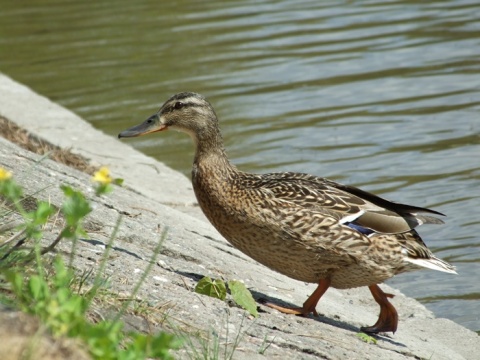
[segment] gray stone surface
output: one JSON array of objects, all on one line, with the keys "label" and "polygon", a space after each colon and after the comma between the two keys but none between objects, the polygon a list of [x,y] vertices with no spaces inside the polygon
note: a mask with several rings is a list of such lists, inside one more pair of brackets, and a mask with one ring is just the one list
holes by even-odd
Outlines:
[{"label": "gray stone surface", "polygon": [[[31,193],[41,190],[35,197],[48,200],[58,206],[64,199],[58,185],[68,184],[83,191],[96,207],[86,221],[89,237],[79,243],[75,265],[79,269],[96,268],[118,217],[123,217],[106,270],[112,290],[128,295],[144,269],[164,229],[168,229],[168,235],[155,266],[139,293],[140,297],[158,306],[158,323],[148,324],[152,330],[159,328],[165,318],[176,327],[194,332],[220,336],[220,359],[226,344],[230,351],[239,333],[240,341],[234,352],[233,359],[315,359],[479,359],[480,340],[477,334],[449,320],[436,318],[423,305],[386,286],[381,287],[396,295],[392,301],[400,315],[399,329],[395,335],[378,336],[378,344],[367,344],[356,337],[360,326],[374,324],[379,309],[366,288],[342,291],[329,289],[318,305],[319,318],[303,318],[281,314],[259,304],[260,316],[256,319],[246,315],[245,311],[221,301],[194,293],[193,288],[202,276],[241,280],[249,287],[256,299],[268,299],[300,305],[316,287],[289,279],[253,261],[228,244],[199,213],[188,179],[151,158],[144,156],[130,147],[96,130],[76,115],[0,74],[0,114],[50,142],[90,158],[94,163],[109,166],[114,176],[125,179],[125,186],[104,197],[94,197],[90,176],[62,165],[28,152],[0,138],[0,165],[14,173],[15,179]],[[132,318],[130,324],[143,329],[146,325],[141,318]],[[177,351],[178,358],[188,358],[190,348]],[[266,340],[271,344],[264,354],[260,354]],[[68,252],[70,245],[62,243],[61,248]]]}]

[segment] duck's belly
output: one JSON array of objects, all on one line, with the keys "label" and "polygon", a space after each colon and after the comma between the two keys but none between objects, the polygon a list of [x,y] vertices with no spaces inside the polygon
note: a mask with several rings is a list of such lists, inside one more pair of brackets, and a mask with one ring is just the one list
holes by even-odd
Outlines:
[{"label": "duck's belly", "polygon": [[[395,275],[395,264],[385,262],[385,266],[379,266],[378,261],[367,259],[363,261],[355,260],[347,256],[340,256],[334,251],[327,250],[319,246],[312,245],[308,246],[303,242],[298,242],[288,237],[264,231],[260,228],[254,229],[233,223],[228,226],[223,226],[212,221],[217,230],[235,247],[253,259],[269,268],[289,277],[303,282],[318,283],[320,279],[330,278],[332,287],[342,289],[364,286],[381,283]],[[322,239],[318,239],[320,244]]]}]

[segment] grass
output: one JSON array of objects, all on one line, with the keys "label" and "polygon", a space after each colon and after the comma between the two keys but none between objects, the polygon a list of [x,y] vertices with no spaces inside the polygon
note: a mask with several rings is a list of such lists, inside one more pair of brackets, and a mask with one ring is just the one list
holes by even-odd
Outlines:
[{"label": "grass", "polygon": [[234,355],[248,328],[243,331],[245,316],[244,314],[238,330],[232,335],[230,331],[229,320],[229,312],[227,308],[226,312],[225,323],[220,327],[226,330],[220,332],[216,329],[212,328],[207,332],[199,333],[194,336],[183,331],[177,331],[176,334],[186,345],[188,357],[193,360],[229,360],[233,359]]},{"label": "grass", "polygon": [[268,338],[268,334],[265,334],[264,337],[263,341],[258,351],[259,354],[264,355],[269,347],[271,346],[275,339],[275,335],[272,339],[269,340]]},{"label": "grass", "polygon": [[[159,252],[165,232],[162,236],[141,278],[135,285],[130,299],[123,301],[116,314],[112,319],[94,322],[88,321],[88,315],[101,292],[104,281],[102,277],[113,241],[121,222],[119,218],[102,258],[98,271],[93,278],[93,272],[76,275],[60,256],[46,257],[62,241],[69,241],[71,245],[71,253],[68,263],[72,264],[78,239],[87,235],[82,225],[85,218],[93,209],[82,193],[67,186],[61,186],[66,199],[59,210],[46,202],[39,201],[29,208],[24,205],[27,197],[23,195],[23,189],[15,183],[10,173],[4,169],[0,169],[0,195],[3,201],[0,219],[6,219],[17,213],[23,221],[16,221],[10,230],[16,230],[14,235],[0,243],[0,283],[3,303],[38,318],[43,327],[55,338],[72,338],[82,342],[93,359],[144,359],[148,358],[173,359],[170,350],[180,347],[179,337],[164,331],[154,335],[125,331],[121,318],[131,304],[152,267]],[[47,246],[41,245],[47,223],[61,216],[62,226],[54,240]],[[96,194],[103,195],[112,190],[111,184],[120,182],[112,179],[105,168],[97,177]],[[23,356],[27,358],[35,353],[35,349],[25,349]]]}]

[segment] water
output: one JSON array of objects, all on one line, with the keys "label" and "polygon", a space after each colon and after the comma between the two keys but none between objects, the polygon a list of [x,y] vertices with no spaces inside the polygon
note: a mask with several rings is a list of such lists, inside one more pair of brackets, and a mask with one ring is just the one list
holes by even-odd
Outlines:
[{"label": "water", "polygon": [[[467,0],[422,2],[406,1],[218,1],[200,2],[191,0],[177,1],[172,4],[144,1],[63,2],[26,0],[21,2],[2,2],[0,16],[0,70],[74,111],[99,128],[112,135],[149,117],[172,93],[188,90],[205,94],[214,105],[220,118],[230,158],[243,170],[257,172],[289,170],[312,173],[364,188],[393,200],[434,208],[448,215],[445,226],[425,226],[419,230],[436,254],[457,266],[459,277],[428,271],[401,275],[388,283],[421,301],[439,316],[449,318],[475,331],[480,331],[480,252],[478,207],[480,195],[480,2]],[[183,172],[189,173],[193,151],[191,141],[186,135],[170,133],[131,140],[133,146]]]}]

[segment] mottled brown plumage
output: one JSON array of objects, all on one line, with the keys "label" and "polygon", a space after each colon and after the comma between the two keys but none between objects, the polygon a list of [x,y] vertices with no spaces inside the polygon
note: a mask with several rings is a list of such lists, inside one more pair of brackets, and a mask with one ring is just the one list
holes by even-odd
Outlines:
[{"label": "mottled brown plumage", "polygon": [[306,282],[317,283],[318,287],[301,308],[289,309],[270,304],[281,311],[298,314],[316,313],[315,306],[329,286],[341,289],[368,286],[381,309],[379,319],[375,325],[362,329],[369,332],[396,331],[398,319],[396,311],[387,298],[393,296],[384,293],[377,285],[397,274],[427,267],[435,270],[456,273],[451,265],[435,257],[426,246],[414,228],[424,223],[444,223],[433,215],[443,215],[435,211],[424,208],[394,203],[359,189],[311,175],[291,172],[259,175],[242,172],[229,162],[225,152],[216,114],[210,103],[201,96],[194,93],[180,93],[169,99],[158,112],[143,123],[121,133],[119,137],[137,136],[170,128],[188,133],[193,139],[196,149],[192,172],[192,182],[197,199],[205,215],[220,233],[234,246],[258,262],[291,278]]}]

